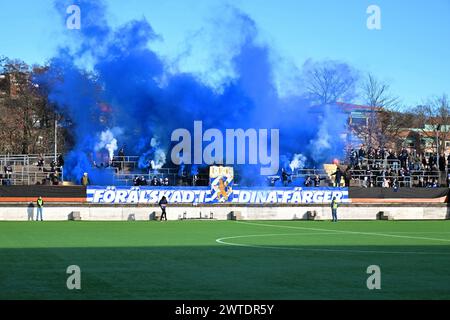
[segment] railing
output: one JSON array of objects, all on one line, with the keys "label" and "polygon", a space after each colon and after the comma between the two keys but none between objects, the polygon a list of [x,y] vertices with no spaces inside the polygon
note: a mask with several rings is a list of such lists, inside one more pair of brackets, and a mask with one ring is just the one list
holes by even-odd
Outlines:
[{"label": "railing", "polygon": [[27,185],[42,184],[46,183],[53,184],[52,176],[56,177],[58,183],[63,181],[62,173],[52,172],[25,172],[25,169],[20,172],[16,172],[4,174],[0,175],[0,185]]},{"label": "railing", "polygon": [[[356,164],[360,166],[376,165],[380,165],[384,168],[400,169],[402,160],[398,159],[389,159],[385,158],[379,159],[360,158],[356,157],[353,164]],[[424,166],[421,159],[417,159],[417,161],[411,161],[409,158],[404,160],[407,164],[406,167],[412,170],[419,170],[424,168]],[[450,167],[449,163],[446,167]],[[350,160],[348,161],[352,164]],[[439,165],[435,163],[434,165]]]},{"label": "railing", "polygon": [[356,174],[352,174],[352,181],[358,182],[359,186],[368,187],[374,182],[374,187],[382,187],[385,179],[392,180],[396,179],[400,186],[412,187],[422,179],[423,182],[436,181],[438,184],[440,176],[438,172],[427,174],[423,174],[422,171],[412,171],[410,175],[378,175]]},{"label": "railing", "polygon": [[146,185],[151,186],[153,185],[152,182],[155,177],[158,181],[158,186],[161,178],[163,179],[168,178],[169,182],[168,185],[173,186],[207,186],[209,182],[209,178],[206,176],[198,175],[196,180],[193,179],[193,176],[189,176],[181,177],[177,174],[171,173],[166,173],[172,171],[176,171],[171,169],[160,171],[163,169],[160,169],[159,172],[155,172],[150,174],[141,174],[133,173],[123,174],[119,173],[114,175],[114,184],[121,185],[129,186],[133,186],[135,182],[136,177],[142,178],[142,177],[146,180]]}]

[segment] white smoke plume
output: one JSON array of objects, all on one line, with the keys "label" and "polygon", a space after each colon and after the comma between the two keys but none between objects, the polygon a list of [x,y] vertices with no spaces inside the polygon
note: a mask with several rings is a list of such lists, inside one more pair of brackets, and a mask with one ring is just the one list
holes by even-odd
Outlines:
[{"label": "white smoke plume", "polygon": [[150,144],[153,150],[154,150],[153,154],[153,158],[150,163],[151,163],[151,167],[156,170],[161,169],[164,165],[166,162],[166,154],[165,150],[160,147],[160,140],[158,136],[154,136],[151,140]]},{"label": "white smoke plume", "polygon": [[166,155],[163,149],[159,148],[157,149],[156,149],[154,154],[154,158],[155,159],[151,160],[151,164],[152,168],[157,170],[162,168],[163,166],[166,162]]},{"label": "white smoke plume", "polygon": [[95,144],[95,151],[99,151],[103,149],[107,150],[109,155],[109,159],[112,160],[114,155],[114,153],[118,148],[117,139],[114,137],[121,133],[122,130],[118,128],[113,128],[115,129],[108,129],[100,133],[99,137],[99,141]]},{"label": "white smoke plume", "polygon": [[293,171],[297,169],[303,169],[305,166],[307,159],[304,155],[300,154],[294,154],[294,156],[292,160],[289,165],[290,169]]},{"label": "white smoke plume", "polygon": [[311,156],[315,162],[321,162],[325,160],[323,155],[327,155],[332,148],[331,143],[331,137],[328,128],[329,128],[327,119],[322,118],[316,138],[310,141],[310,148]]}]

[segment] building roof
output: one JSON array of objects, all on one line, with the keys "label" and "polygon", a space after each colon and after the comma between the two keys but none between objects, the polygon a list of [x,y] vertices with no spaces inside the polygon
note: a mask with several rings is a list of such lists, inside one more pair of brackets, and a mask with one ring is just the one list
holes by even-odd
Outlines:
[{"label": "building roof", "polygon": [[337,105],[345,112],[351,113],[352,112],[369,112],[380,111],[384,108],[380,107],[373,107],[371,106],[354,104],[341,102],[336,102],[336,106]]}]

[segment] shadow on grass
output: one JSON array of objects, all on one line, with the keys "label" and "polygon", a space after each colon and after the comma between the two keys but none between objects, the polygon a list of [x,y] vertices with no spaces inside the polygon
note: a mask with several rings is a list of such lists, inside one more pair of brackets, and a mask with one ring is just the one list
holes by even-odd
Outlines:
[{"label": "shadow on grass", "polygon": [[[329,252],[330,246],[296,246],[286,250],[213,245],[207,246],[79,248],[0,249],[0,299],[197,299],[405,299],[450,299],[450,246],[334,246]],[[66,283],[68,276],[66,270],[69,265],[78,265],[81,270],[81,290],[67,290]],[[381,290],[367,290],[366,279],[371,275],[366,272],[368,265],[378,265],[381,269]],[[360,252],[367,250],[395,253]]]}]

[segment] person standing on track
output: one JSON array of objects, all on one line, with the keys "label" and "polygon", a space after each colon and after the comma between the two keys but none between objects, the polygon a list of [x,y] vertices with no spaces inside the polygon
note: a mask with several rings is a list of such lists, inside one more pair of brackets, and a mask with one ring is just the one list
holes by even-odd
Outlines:
[{"label": "person standing on track", "polygon": [[332,215],[332,222],[337,222],[337,214],[338,202],[337,202],[335,197],[334,196],[331,203]]},{"label": "person standing on track", "polygon": [[43,208],[44,204],[43,200],[41,196],[39,196],[39,198],[37,200],[37,212],[36,221],[38,221],[40,215],[40,220],[43,221]]},{"label": "person standing on track", "polygon": [[161,222],[163,219],[164,218],[167,222],[166,209],[168,202],[166,197],[164,195],[159,202],[159,205],[162,211],[161,217],[160,220]]}]

